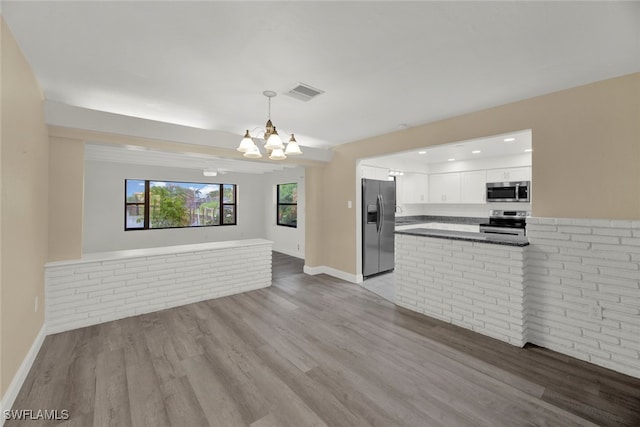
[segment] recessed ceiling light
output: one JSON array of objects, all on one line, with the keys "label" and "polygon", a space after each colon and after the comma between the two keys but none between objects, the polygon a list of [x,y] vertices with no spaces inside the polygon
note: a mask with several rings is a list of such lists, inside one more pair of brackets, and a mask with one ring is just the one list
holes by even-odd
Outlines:
[{"label": "recessed ceiling light", "polygon": [[455,161],[455,158],[449,158],[448,161],[450,162]]},{"label": "recessed ceiling light", "polygon": [[528,149],[523,150],[526,152],[530,152],[534,151],[530,148]]},{"label": "recessed ceiling light", "polygon": [[511,142],[515,141],[515,138],[506,138],[505,137],[504,142]]},{"label": "recessed ceiling light", "polygon": [[423,155],[427,153],[426,151],[419,151],[418,154]]},{"label": "recessed ceiling light", "polygon": [[477,154],[481,153],[481,150],[474,150],[473,149],[472,154]]}]

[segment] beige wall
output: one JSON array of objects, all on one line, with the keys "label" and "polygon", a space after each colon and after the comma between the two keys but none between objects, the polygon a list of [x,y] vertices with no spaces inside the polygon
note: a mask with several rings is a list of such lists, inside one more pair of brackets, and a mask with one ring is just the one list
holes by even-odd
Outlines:
[{"label": "beige wall", "polygon": [[[43,324],[44,275],[43,270],[47,252],[48,204],[48,149],[49,145],[42,104],[42,93],[32,72],[4,21],[1,17],[1,100],[2,106],[1,153],[1,191],[2,195],[1,218],[1,317],[1,339],[2,344],[1,363],[2,380],[0,390],[3,396]],[[38,313],[34,312],[35,297],[39,300]]]},{"label": "beige wall", "polygon": [[84,175],[84,144],[82,140],[54,137],[50,137],[49,175],[49,218],[48,261],[54,261],[72,259],[79,259],[82,255],[82,251]]},{"label": "beige wall", "polygon": [[344,219],[355,216],[355,210],[347,210],[347,200],[356,200],[356,159],[527,129],[533,130],[533,215],[547,217],[640,219],[640,104],[640,73],[629,75],[534,98],[343,145],[336,148],[334,159],[324,170],[321,178],[314,179],[306,191],[322,193],[323,199],[317,203],[319,209],[331,205],[333,209],[324,209],[322,217],[317,222],[308,222],[306,264],[312,267],[324,265],[352,274],[356,274],[356,222]]}]

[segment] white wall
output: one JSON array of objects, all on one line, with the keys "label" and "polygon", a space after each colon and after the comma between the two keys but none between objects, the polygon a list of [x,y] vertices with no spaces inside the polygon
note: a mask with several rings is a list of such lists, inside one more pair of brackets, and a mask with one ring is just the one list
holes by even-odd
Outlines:
[{"label": "white wall", "polygon": [[[266,195],[263,206],[264,216],[264,220],[265,238],[274,242],[273,247],[274,251],[281,252],[299,258],[304,258],[305,250],[305,169],[298,167],[268,174],[262,175],[264,194]],[[277,203],[277,190],[276,186],[279,184],[294,183],[298,183],[298,217],[297,228],[278,226],[276,217]]]},{"label": "white wall", "polygon": [[[83,253],[154,247],[255,238],[264,238],[265,194],[263,183],[266,175],[252,174],[227,174],[214,177],[204,177],[201,171],[185,169],[91,161],[85,161],[85,171]],[[238,185],[238,212],[237,225],[159,230],[146,230],[124,231],[124,179],[143,179],[194,182],[228,183]]]}]

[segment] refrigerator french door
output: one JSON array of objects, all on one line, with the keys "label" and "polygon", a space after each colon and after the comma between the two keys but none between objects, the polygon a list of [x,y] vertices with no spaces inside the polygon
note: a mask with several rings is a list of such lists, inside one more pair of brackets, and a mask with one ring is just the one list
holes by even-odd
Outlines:
[{"label": "refrigerator french door", "polygon": [[395,181],[387,181],[368,179],[362,179],[362,270],[364,278],[383,272],[393,270],[395,266],[394,252],[395,240],[395,211],[396,185]]}]

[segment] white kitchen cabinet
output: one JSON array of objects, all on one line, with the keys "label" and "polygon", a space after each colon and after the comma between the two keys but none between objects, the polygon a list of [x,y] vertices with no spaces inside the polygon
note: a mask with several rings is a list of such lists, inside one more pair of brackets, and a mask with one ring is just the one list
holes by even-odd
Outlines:
[{"label": "white kitchen cabinet", "polygon": [[388,180],[389,169],[385,168],[367,165],[361,165],[361,178],[373,179],[380,180]]},{"label": "white kitchen cabinet", "polygon": [[486,179],[487,182],[498,182],[521,181],[531,181],[531,167],[519,167],[517,168],[513,168],[497,169],[487,170],[487,174]]},{"label": "white kitchen cabinet", "polygon": [[429,175],[428,197],[429,203],[460,203],[461,197],[461,173],[447,173],[445,174],[435,174]]},{"label": "white kitchen cabinet", "polygon": [[405,173],[404,175],[397,177],[397,182],[401,184],[397,190],[397,194],[400,194],[398,204],[414,204],[427,203],[428,201],[427,197],[428,189],[428,177],[426,174],[416,173]]},{"label": "white kitchen cabinet", "polygon": [[486,196],[486,190],[487,174],[485,170],[480,171],[462,172],[461,175],[461,203],[484,203]]}]

